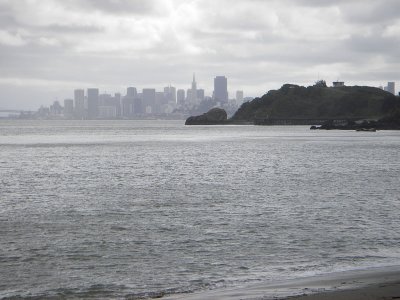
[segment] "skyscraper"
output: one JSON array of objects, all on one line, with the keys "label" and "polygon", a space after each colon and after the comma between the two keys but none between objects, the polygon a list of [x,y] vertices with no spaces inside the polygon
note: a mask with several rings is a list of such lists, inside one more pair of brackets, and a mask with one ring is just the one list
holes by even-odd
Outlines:
[{"label": "skyscraper", "polygon": [[153,113],[157,111],[156,107],[156,93],[155,89],[148,88],[142,90],[142,102],[144,107],[145,113]]},{"label": "skyscraper", "polygon": [[193,104],[197,102],[197,84],[195,80],[195,73],[193,73],[193,79],[191,87],[190,98],[190,102]]},{"label": "skyscraper", "polygon": [[113,119],[117,117],[117,107],[115,104],[115,99],[109,94],[104,93],[99,95],[99,100],[98,117],[104,119]]},{"label": "skyscraper", "polygon": [[171,86],[167,86],[169,87],[164,87],[164,95],[167,102],[167,103],[171,103],[176,104],[176,88]]},{"label": "skyscraper", "polygon": [[75,102],[71,99],[65,99],[64,102],[64,116],[68,118],[71,118],[73,116],[74,108],[73,103]]},{"label": "skyscraper", "polygon": [[132,97],[124,96],[122,100],[122,116],[128,118],[132,116],[134,112],[134,107],[133,109],[134,103],[134,98]]},{"label": "skyscraper", "polygon": [[137,95],[137,89],[134,87],[128,87],[127,90],[127,94],[126,96],[131,98],[135,98]]},{"label": "skyscraper", "polygon": [[239,90],[236,92],[236,98],[237,104],[239,104],[243,102],[244,96],[243,91]]},{"label": "skyscraper", "polygon": [[143,114],[144,112],[142,101],[142,100],[138,95],[137,98],[134,99],[134,103],[133,110],[134,114],[138,115],[139,114]]},{"label": "skyscraper", "polygon": [[75,90],[74,91],[74,99],[75,105],[74,109],[75,115],[78,119],[81,119],[85,117],[85,109],[84,94],[84,90],[82,89],[77,89]]},{"label": "skyscraper", "polygon": [[221,102],[222,103],[227,103],[228,101],[227,81],[227,78],[224,76],[216,76],[214,79],[214,89],[213,98],[216,100]]},{"label": "skyscraper", "polygon": [[88,106],[88,118],[90,119],[94,119],[98,117],[99,111],[99,89],[95,88],[89,88],[88,90],[87,88]]},{"label": "skyscraper", "polygon": [[395,94],[395,82],[388,82],[387,89],[387,91],[393,94],[394,96]]},{"label": "skyscraper", "polygon": [[185,90],[181,89],[180,88],[177,92],[177,101],[178,105],[183,105],[185,101]]},{"label": "skyscraper", "polygon": [[167,100],[164,92],[156,92],[156,97],[155,104],[152,110],[152,113],[163,113],[163,107],[167,104]]},{"label": "skyscraper", "polygon": [[129,118],[133,116],[134,112],[134,101],[136,97],[137,99],[137,89],[134,87],[129,87],[128,86],[126,95],[122,100],[122,113],[123,117],[125,117]]},{"label": "skyscraper", "polygon": [[205,96],[205,94],[204,89],[197,89],[196,98],[197,96],[197,101],[201,102],[202,101],[204,100]]},{"label": "skyscraper", "polygon": [[121,117],[121,94],[119,93],[115,93],[114,96],[114,102],[116,109],[117,113],[117,117]]}]

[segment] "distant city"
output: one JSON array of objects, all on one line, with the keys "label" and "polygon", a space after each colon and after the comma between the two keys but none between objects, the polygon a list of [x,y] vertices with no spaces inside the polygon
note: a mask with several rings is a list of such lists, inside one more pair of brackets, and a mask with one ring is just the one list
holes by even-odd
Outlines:
[{"label": "distant city", "polygon": [[191,85],[187,90],[179,89],[171,85],[163,88],[163,91],[158,91],[154,88],[143,88],[140,93],[136,87],[127,87],[126,94],[116,93],[114,95],[107,93],[100,93],[98,88],[76,89],[73,92],[73,98],[65,99],[62,103],[56,101],[48,107],[42,106],[35,112],[23,112],[13,117],[32,119],[77,119],[81,120],[86,119],[90,120],[99,119],[131,119],[162,118],[181,119],[193,114],[200,114],[205,112],[214,107],[220,107],[225,109],[229,113],[233,114],[243,102],[252,100],[252,97],[245,97],[242,90],[236,91],[235,97],[230,98],[228,92],[228,79],[224,76],[216,76],[214,79],[214,89],[211,96],[206,96],[204,89],[198,88],[194,73]]},{"label": "distant city", "polygon": [[[154,88],[143,88],[141,93],[136,87],[127,87],[125,96],[120,93],[108,94],[110,93],[100,93],[98,88],[79,89],[73,90],[73,98],[65,99],[62,104],[57,99],[50,107],[42,106],[36,111],[26,111],[6,110],[0,111],[0,118],[37,119],[69,119],[84,120],[107,119],[150,119],[154,118],[177,119],[184,119],[191,115],[196,115],[201,114],[214,107],[219,107],[225,109],[230,116],[239,108],[242,103],[253,100],[253,97],[244,97],[244,92],[241,90],[237,90],[234,97],[229,98],[228,87],[228,79],[224,76],[216,76],[214,79],[214,90],[210,96],[206,96],[205,89],[198,88],[194,73],[191,85],[187,90],[179,89],[170,85],[163,88],[163,91],[158,91]],[[379,86],[379,88],[391,93],[395,95],[395,82],[388,82],[386,86]],[[344,82],[340,81],[335,81],[332,86],[336,87],[345,86]]]}]

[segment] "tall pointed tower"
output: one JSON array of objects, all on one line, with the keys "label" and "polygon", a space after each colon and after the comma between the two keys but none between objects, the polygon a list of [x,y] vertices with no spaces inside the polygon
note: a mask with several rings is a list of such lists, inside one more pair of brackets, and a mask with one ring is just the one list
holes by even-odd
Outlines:
[{"label": "tall pointed tower", "polygon": [[195,73],[193,73],[193,79],[191,89],[191,103],[196,103],[197,101],[197,84],[195,78]]}]

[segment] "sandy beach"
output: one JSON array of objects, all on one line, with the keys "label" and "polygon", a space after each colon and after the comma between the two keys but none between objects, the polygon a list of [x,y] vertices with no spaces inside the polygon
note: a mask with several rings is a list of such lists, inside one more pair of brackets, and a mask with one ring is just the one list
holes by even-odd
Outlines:
[{"label": "sandy beach", "polygon": [[263,300],[307,299],[314,300],[347,299],[352,300],[371,299],[400,299],[400,266],[392,266],[394,267],[377,268],[365,270],[350,271],[310,277],[272,283],[258,284],[246,287],[230,288],[219,290],[213,290],[190,294],[174,295],[166,297],[165,299],[177,299],[198,300],[215,299],[226,300],[230,299]]},{"label": "sandy beach", "polygon": [[285,298],[283,299],[293,299],[300,300],[300,299],[317,300],[373,300],[400,299],[400,279],[396,282],[390,282],[377,284],[364,287],[348,290],[326,292],[310,295],[297,296]]}]

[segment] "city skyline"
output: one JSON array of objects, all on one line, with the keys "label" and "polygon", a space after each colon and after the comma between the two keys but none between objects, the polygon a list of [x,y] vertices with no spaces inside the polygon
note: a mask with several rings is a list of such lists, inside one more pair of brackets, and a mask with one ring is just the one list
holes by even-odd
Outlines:
[{"label": "city skyline", "polygon": [[[195,113],[203,113],[214,107],[224,107],[229,113],[233,113],[244,101],[248,101],[254,99],[251,97],[244,97],[244,90],[238,90],[234,93],[231,93],[232,97],[228,99],[228,77],[219,75],[214,78],[214,87],[212,92],[206,94],[205,90],[198,87],[196,80],[195,73],[193,74],[191,86],[186,89],[178,89],[171,85],[164,87],[161,92],[155,88],[145,88],[127,87],[125,93],[113,92],[105,92],[101,93],[99,88],[94,87],[80,88],[72,90],[73,98],[66,98],[62,101],[55,99],[52,104],[47,106],[42,104],[37,110],[31,111],[21,111],[20,118],[36,118],[45,119],[49,118],[82,119],[126,119],[156,117],[154,116],[180,118]],[[10,111],[4,110],[5,114]],[[10,117],[15,117],[15,115],[10,115]]]},{"label": "city skyline", "polygon": [[[20,107],[15,110],[20,110],[35,111],[39,105],[41,107],[43,106],[48,107],[57,102],[61,103],[65,100],[73,99],[78,99],[78,106],[82,112],[85,102],[87,107],[91,101],[88,96],[92,93],[97,93],[96,97],[108,94],[117,94],[124,95],[124,91],[126,91],[126,96],[138,95],[137,88],[130,85],[124,87],[120,86],[117,90],[111,90],[99,87],[92,86],[90,87],[84,87],[81,85],[80,87],[76,87],[68,92],[62,94],[65,96],[55,95],[52,100],[49,98],[47,102],[37,102],[36,107]],[[196,102],[196,98],[203,100],[208,97],[213,99],[220,98],[219,94],[214,98],[214,92],[216,85],[216,79],[219,80],[223,78],[227,81],[227,77],[222,75],[218,75],[207,81],[213,82],[213,86],[207,91],[203,88],[197,88],[196,76],[194,72],[192,82],[180,87],[173,86],[171,82],[166,86],[145,85],[140,89],[145,90],[153,90],[157,93],[164,91],[169,87],[174,89],[175,99],[176,103],[179,103],[179,92],[184,91],[184,102]],[[226,97],[223,97],[222,102],[227,102],[228,99],[233,100],[237,99],[238,92],[242,94],[241,100],[246,99],[255,98],[254,96],[246,95],[243,97],[245,91],[238,89],[232,88],[229,90],[226,81],[225,83]],[[0,109],[15,109],[12,107],[0,107]],[[195,96],[190,95],[192,91],[196,91]],[[75,100],[74,101],[74,110],[77,104]],[[202,81],[199,87],[203,86]],[[134,88],[134,94],[129,94],[132,93]]]},{"label": "city skyline", "polygon": [[[257,97],[269,90],[279,88],[284,82],[308,86],[319,79],[344,81],[349,85],[381,86],[388,82],[400,82],[399,66],[400,22],[397,12],[400,8],[400,3],[394,0],[372,1],[316,1],[312,0],[250,1],[205,0],[185,1],[179,0],[119,1],[60,1],[54,0],[32,1],[12,1],[0,0],[0,54],[2,58],[0,65],[0,108],[34,108],[43,103],[47,105],[56,99],[66,99],[73,88],[96,86],[102,91],[123,92],[125,87],[133,85],[148,88],[172,84],[179,89],[189,85],[188,78],[194,70],[198,78],[212,78],[217,74],[224,74],[229,78],[232,91],[243,90],[249,95]],[[204,80],[201,87],[207,91],[212,91],[213,80]]]},{"label": "city skyline", "polygon": [[[218,76],[214,77],[214,88],[208,96],[203,88],[198,90],[194,72],[191,86],[187,89],[177,89],[176,87],[169,85],[160,90],[155,88],[143,88],[141,93],[137,87],[126,87],[126,93],[101,91],[97,88],[93,87],[89,88],[78,88],[73,90],[73,98],[66,98],[63,100],[55,99],[52,103],[47,105],[42,103],[39,108],[29,110],[25,109],[0,109],[0,114],[7,117],[6,113],[12,113],[7,116],[14,119],[17,115],[15,113],[20,112],[22,118],[46,118],[89,119],[127,119],[159,116],[181,118],[192,113],[203,113],[213,107],[224,107],[230,114],[240,107],[242,103],[250,101],[257,97],[245,96],[243,90],[237,90],[229,95],[228,88],[228,78],[224,76]],[[396,96],[396,82],[387,82],[387,85],[376,87]],[[319,80],[313,84],[318,84],[322,82],[328,87],[339,87],[346,86],[345,82],[341,81],[333,81],[331,85],[327,85],[326,80]]]}]

